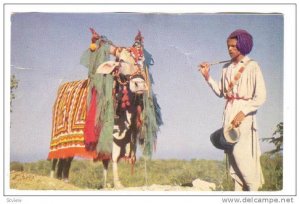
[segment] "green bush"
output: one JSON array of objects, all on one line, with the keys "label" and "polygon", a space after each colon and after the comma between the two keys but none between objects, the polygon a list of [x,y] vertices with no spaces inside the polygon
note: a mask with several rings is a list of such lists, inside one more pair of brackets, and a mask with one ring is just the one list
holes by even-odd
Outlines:
[{"label": "green bush", "polygon": [[264,176],[265,180],[265,184],[263,186],[261,190],[266,191],[277,191],[282,190],[283,184],[283,157],[281,153],[277,153],[275,154],[263,154],[261,158],[262,169]]},{"label": "green bush", "polygon": [[70,183],[71,183],[79,187],[89,189],[98,189],[100,188],[100,184],[103,183],[102,178],[103,178],[102,174],[103,170],[102,166],[102,162],[94,162],[90,160],[73,160],[71,164],[69,176]]},{"label": "green bush", "polygon": [[48,176],[50,174],[51,166],[51,161],[45,160],[41,160],[34,163],[24,163],[24,171],[35,174],[43,176]]},{"label": "green bush", "polygon": [[10,165],[10,171],[24,171],[24,167],[22,163],[18,162],[11,162]]}]

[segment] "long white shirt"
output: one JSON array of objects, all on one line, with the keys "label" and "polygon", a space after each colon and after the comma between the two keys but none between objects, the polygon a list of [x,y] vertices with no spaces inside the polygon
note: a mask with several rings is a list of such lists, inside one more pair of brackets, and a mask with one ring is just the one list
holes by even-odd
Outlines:
[{"label": "long white shirt", "polygon": [[[210,77],[209,77],[207,81],[209,85],[218,97],[222,97],[226,98],[226,103],[223,115],[223,127],[228,127],[238,112],[242,111],[246,116],[239,127],[241,133],[240,140],[235,145],[232,154],[229,154],[229,160],[231,176],[242,185],[242,179],[249,186],[250,190],[257,190],[264,182],[261,170],[260,159],[261,152],[260,149],[256,121],[256,113],[258,109],[266,100],[266,91],[265,84],[261,70],[258,63],[246,56],[237,64],[229,63],[223,67],[221,81],[218,83]],[[245,68],[239,79],[228,93],[227,92],[229,84],[234,78],[242,65]]]}]

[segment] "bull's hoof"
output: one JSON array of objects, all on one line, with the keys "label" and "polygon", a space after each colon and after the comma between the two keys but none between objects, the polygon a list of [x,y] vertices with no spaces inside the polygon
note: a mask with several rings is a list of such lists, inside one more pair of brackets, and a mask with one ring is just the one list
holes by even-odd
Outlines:
[{"label": "bull's hoof", "polygon": [[69,183],[69,179],[68,178],[64,178],[63,180],[65,183]]},{"label": "bull's hoof", "polygon": [[99,185],[98,189],[111,189],[112,188],[112,184],[108,183],[107,184],[103,184]]},{"label": "bull's hoof", "polygon": [[50,178],[54,178],[54,173],[56,172],[52,171],[50,173]]},{"label": "bull's hoof", "polygon": [[114,188],[117,189],[121,189],[125,187],[120,183],[122,182],[119,181],[114,181]]}]

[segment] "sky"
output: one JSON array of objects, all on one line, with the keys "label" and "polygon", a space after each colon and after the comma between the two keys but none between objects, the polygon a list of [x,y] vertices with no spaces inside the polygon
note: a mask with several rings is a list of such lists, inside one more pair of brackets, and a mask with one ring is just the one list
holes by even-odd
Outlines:
[{"label": "sky", "polygon": [[[161,109],[164,124],[158,133],[157,151],[153,153],[153,159],[207,159],[224,160],[223,152],[213,147],[209,138],[210,134],[222,126],[222,114],[226,100],[216,97],[199,72],[197,66],[204,61],[212,62],[229,59],[226,43],[226,39],[231,32],[237,29],[246,29],[252,34],[254,41],[254,46],[249,56],[258,62],[264,75],[267,92],[267,101],[259,110],[257,116],[259,137],[271,137],[277,124],[283,121],[283,39],[284,19],[282,14],[249,14],[195,13],[191,14],[181,13],[72,13],[31,12],[33,13],[14,13],[11,17],[11,74],[15,75],[19,82],[18,88],[14,91],[16,98],[13,102],[13,111],[10,116],[10,161],[28,162],[47,159],[50,143],[52,123],[52,109],[59,85],[65,82],[83,79],[87,79],[87,69],[80,64],[80,57],[90,44],[90,35],[89,27],[93,27],[99,33],[108,37],[115,45],[124,46],[131,46],[138,31],[143,32],[145,49],[153,56],[155,63],[150,69],[154,80],[153,91],[157,96]],[[214,79],[219,80],[221,76],[221,65],[211,67],[211,74]],[[261,141],[261,146],[263,153],[275,147],[271,144]]]}]

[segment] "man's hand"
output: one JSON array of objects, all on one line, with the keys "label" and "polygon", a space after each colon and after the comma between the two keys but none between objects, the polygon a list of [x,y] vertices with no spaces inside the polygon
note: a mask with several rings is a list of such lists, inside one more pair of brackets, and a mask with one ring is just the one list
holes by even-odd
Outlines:
[{"label": "man's hand", "polygon": [[233,127],[237,128],[235,127],[239,127],[239,126],[244,118],[245,118],[245,115],[241,110],[234,118],[232,122],[230,123],[234,126]]},{"label": "man's hand", "polygon": [[205,79],[208,80],[209,76],[210,66],[210,64],[206,62],[204,62],[200,64],[199,67],[200,67],[199,70]]}]

